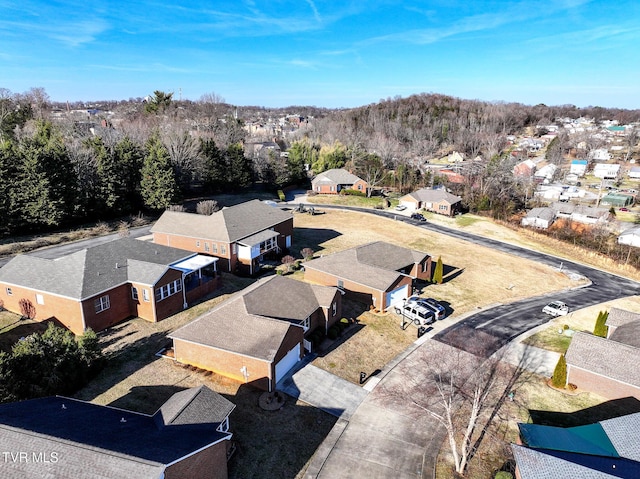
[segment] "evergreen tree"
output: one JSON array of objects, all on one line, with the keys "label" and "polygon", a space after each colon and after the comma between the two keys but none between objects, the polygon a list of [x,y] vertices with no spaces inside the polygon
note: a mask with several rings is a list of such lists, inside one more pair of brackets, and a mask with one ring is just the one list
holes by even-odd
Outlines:
[{"label": "evergreen tree", "polygon": [[226,155],[228,160],[229,170],[228,180],[230,189],[243,188],[248,186],[251,184],[253,176],[253,168],[252,161],[245,157],[242,145],[237,143],[229,146],[227,149]]},{"label": "evergreen tree", "polygon": [[205,190],[211,193],[220,192],[227,186],[228,176],[228,168],[227,159],[223,151],[218,148],[214,140],[211,139],[201,140],[200,147],[200,152],[204,158],[203,175],[203,179]]},{"label": "evergreen tree", "polygon": [[36,130],[33,136],[24,138],[18,146],[19,163],[17,181],[16,207],[23,218],[27,226],[33,229],[40,229],[43,225],[50,226],[58,226],[70,219],[76,207],[77,187],[77,177],[66,148],[60,135],[55,132],[50,122],[39,121],[36,125]]},{"label": "evergreen tree", "polygon": [[306,165],[310,166],[317,161],[318,148],[307,140],[302,141],[297,141],[292,144],[288,151],[287,165],[291,176],[290,175],[291,182],[296,183],[307,180],[307,176],[306,172],[307,168]]},{"label": "evergreen tree", "polygon": [[442,284],[443,280],[443,263],[441,257],[439,257],[436,263],[436,264],[433,275],[433,282],[438,284]]},{"label": "evergreen tree", "polygon": [[563,353],[559,359],[554,371],[552,378],[552,385],[557,388],[562,388],[566,387],[567,379],[567,367],[565,357]]},{"label": "evergreen tree", "polygon": [[147,142],[147,153],[144,159],[141,172],[142,177],[141,184],[141,192],[144,203],[148,208],[156,210],[164,209],[177,201],[178,197],[178,186],[175,178],[175,174],[170,159],[169,154],[157,135],[153,135]]},{"label": "evergreen tree", "polygon": [[608,328],[605,324],[608,318],[608,312],[604,311],[600,311],[597,318],[593,333],[596,336],[607,338]]},{"label": "evergreen tree", "polygon": [[14,206],[15,196],[16,193],[15,188],[17,176],[16,154],[11,141],[0,141],[0,236],[6,234],[10,234],[16,230],[17,212]]}]

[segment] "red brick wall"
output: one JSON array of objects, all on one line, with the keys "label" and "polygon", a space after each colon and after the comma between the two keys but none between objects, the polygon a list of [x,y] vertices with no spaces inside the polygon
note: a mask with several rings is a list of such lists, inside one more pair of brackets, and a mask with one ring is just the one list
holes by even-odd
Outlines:
[{"label": "red brick wall", "polygon": [[[96,295],[82,302],[82,308],[84,312],[86,327],[98,331],[102,330],[132,316],[133,312],[131,294],[131,288],[129,284],[125,284],[117,287],[107,292]],[[95,311],[95,301],[105,295],[109,296],[110,308],[97,313]]]},{"label": "red brick wall", "polygon": [[[429,281],[431,278],[432,261],[430,256],[426,260],[419,264],[415,264],[410,274],[414,277],[421,280],[425,281]],[[425,266],[423,269],[423,265]]]},{"label": "red brick wall", "polygon": [[[212,241],[208,239],[186,237],[178,235],[154,232],[153,235],[153,241],[154,243],[195,252],[206,255],[220,258],[217,264],[218,271],[223,271],[230,272],[229,264],[235,265],[236,255],[232,254],[232,249],[230,243]],[[215,244],[217,252],[212,251]],[[225,253],[221,253],[224,245]],[[204,247],[208,245],[208,250]]]},{"label": "red brick wall", "polygon": [[176,293],[160,301],[156,301],[155,296],[155,291],[159,289],[163,286],[176,280],[181,280],[182,276],[181,272],[170,268],[157,283],[154,288],[153,294],[151,299],[155,306],[156,310],[156,321],[159,321],[179,312],[184,309],[184,290]]},{"label": "red brick wall", "polygon": [[578,388],[590,391],[609,399],[614,399],[632,396],[640,400],[640,388],[618,382],[614,380],[600,376],[588,371],[568,365],[568,382],[575,384]]},{"label": "red brick wall", "polygon": [[214,479],[228,479],[226,451],[228,441],[224,440],[206,449],[186,458],[179,462],[168,467],[165,471],[165,479],[181,479],[192,478],[197,479],[201,478]]},{"label": "red brick wall", "polygon": [[175,357],[178,362],[195,366],[204,369],[212,371],[245,384],[245,379],[241,371],[242,367],[246,366],[249,376],[247,382],[256,387],[263,390],[269,390],[270,366],[268,362],[212,348],[202,345],[184,341],[179,339],[173,339]]},{"label": "red brick wall", "polygon": [[[73,332],[79,335],[84,332],[84,328],[82,318],[82,310],[80,304],[77,300],[58,296],[46,293],[41,293],[31,289],[4,284],[0,282],[0,299],[4,304],[4,308],[17,314],[22,314],[19,304],[21,299],[26,299],[30,301],[35,309],[35,320],[42,321],[54,317]],[[36,294],[41,294],[45,304],[37,304]],[[12,294],[7,295],[7,288],[11,288]]]}]

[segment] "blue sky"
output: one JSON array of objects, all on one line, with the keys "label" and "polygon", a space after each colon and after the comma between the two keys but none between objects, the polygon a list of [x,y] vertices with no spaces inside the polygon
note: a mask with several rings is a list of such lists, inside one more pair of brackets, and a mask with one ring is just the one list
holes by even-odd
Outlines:
[{"label": "blue sky", "polygon": [[439,93],[469,99],[537,104],[640,108],[640,2],[636,0],[542,0],[538,1],[468,0],[395,1],[391,0],[295,0],[139,1],[30,1],[0,0],[0,86],[19,94],[33,87],[43,87],[54,101],[88,101],[142,97],[156,90],[173,91],[175,98],[198,100],[201,95],[214,92],[231,104],[268,106],[311,105],[322,107],[352,107],[375,103],[384,98],[422,93]]}]

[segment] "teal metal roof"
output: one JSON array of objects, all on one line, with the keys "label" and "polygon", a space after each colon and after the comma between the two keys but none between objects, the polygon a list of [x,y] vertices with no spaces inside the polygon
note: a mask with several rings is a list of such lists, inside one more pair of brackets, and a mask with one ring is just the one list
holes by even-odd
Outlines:
[{"label": "teal metal roof", "polygon": [[524,443],[530,447],[537,448],[565,451],[602,456],[616,457],[620,457],[603,428],[599,423],[587,425],[565,428],[532,424],[519,424],[520,431],[520,435]]}]

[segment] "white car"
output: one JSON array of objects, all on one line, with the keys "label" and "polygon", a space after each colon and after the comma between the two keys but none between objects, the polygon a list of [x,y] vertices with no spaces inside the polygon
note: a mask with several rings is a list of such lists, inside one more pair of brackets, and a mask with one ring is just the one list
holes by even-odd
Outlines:
[{"label": "white car", "polygon": [[407,208],[405,205],[399,205],[395,207],[395,210],[399,211],[403,211],[404,210]]},{"label": "white car", "polygon": [[555,301],[546,305],[542,310],[543,313],[556,317],[561,316],[567,315],[569,311],[569,307],[564,303],[560,301]]}]

